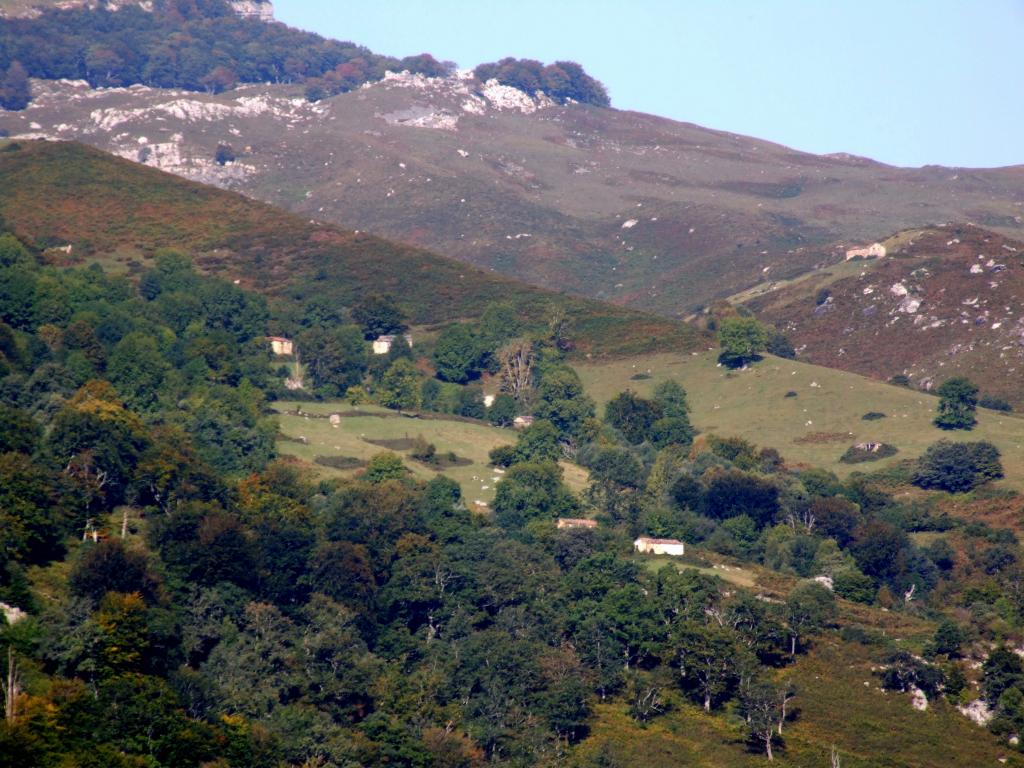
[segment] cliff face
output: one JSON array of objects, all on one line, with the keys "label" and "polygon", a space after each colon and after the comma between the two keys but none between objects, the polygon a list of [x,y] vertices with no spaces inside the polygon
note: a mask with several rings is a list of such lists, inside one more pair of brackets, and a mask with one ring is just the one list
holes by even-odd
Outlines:
[{"label": "cliff face", "polygon": [[274,20],[273,4],[267,0],[232,0],[231,5],[237,15],[244,18],[255,18],[265,22],[270,22]]}]

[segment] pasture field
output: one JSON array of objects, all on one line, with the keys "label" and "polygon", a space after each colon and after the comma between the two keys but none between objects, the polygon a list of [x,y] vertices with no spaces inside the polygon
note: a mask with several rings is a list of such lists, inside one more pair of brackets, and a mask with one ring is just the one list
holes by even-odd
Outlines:
[{"label": "pasture field", "polygon": [[[401,455],[414,474],[425,479],[433,478],[439,470],[411,458],[401,443],[377,444],[415,439],[419,435],[436,446],[439,457],[451,451],[467,462],[445,467],[439,471],[461,484],[467,504],[479,500],[490,504],[493,499],[496,474],[487,464],[489,452],[496,446],[514,443],[516,436],[513,431],[460,420],[437,418],[414,418],[372,405],[353,406],[340,400],[317,403],[280,401],[273,405],[279,413],[280,430],[284,438],[278,441],[278,451],[313,464],[319,456],[348,457],[363,463],[379,452],[392,450]],[[315,463],[316,468],[328,476],[351,475],[358,469],[336,469]],[[329,417],[333,412],[342,415],[337,426],[331,425]]]},{"label": "pasture field", "polygon": [[[689,396],[692,423],[703,433],[742,437],[758,445],[777,448],[789,463],[819,466],[844,477],[856,470],[870,471],[920,456],[929,445],[940,439],[993,442],[1002,453],[1006,477],[997,485],[1016,490],[1024,490],[1024,420],[1017,415],[978,409],[978,425],[971,431],[942,431],[931,424],[938,398],[847,372],[769,356],[743,370],[732,371],[717,365],[717,350],[688,355],[655,354],[614,361],[575,364],[589,394],[597,401],[599,407],[626,388],[648,397],[658,383],[673,378],[683,385]],[[844,464],[838,460],[851,445],[863,442],[880,442],[894,445],[899,451],[890,458],[856,464]],[[885,413],[885,418],[869,421],[862,418],[868,412]]]},{"label": "pasture field", "polygon": [[[490,451],[500,445],[513,444],[516,439],[515,431],[431,413],[417,418],[372,405],[353,406],[343,401],[311,402],[279,401],[273,404],[278,413],[281,436],[277,445],[279,453],[297,458],[312,465],[325,476],[352,476],[371,456],[390,449],[401,455],[416,476],[429,479],[441,472],[461,485],[467,505],[479,500],[489,504],[493,501],[496,483],[502,474],[488,465]],[[439,458],[452,451],[460,460],[456,464],[434,467],[412,459],[406,442],[421,436],[436,447]],[[564,462],[562,466],[566,483],[574,492],[578,492],[587,484],[587,473],[583,468]],[[350,457],[354,466],[347,469],[338,469],[316,463],[316,458],[323,457]],[[331,425],[329,417],[333,412],[341,415],[338,426]]]}]

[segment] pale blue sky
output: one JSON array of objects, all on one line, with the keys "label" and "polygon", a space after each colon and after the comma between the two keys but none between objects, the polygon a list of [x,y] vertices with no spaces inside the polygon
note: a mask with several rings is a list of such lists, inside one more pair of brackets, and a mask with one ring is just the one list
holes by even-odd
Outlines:
[{"label": "pale blue sky", "polygon": [[544,60],[575,59],[608,87],[614,105],[771,140],[810,152],[849,152],[900,165],[942,164],[981,167],[1024,163],[1024,0],[816,0],[561,0],[276,0],[275,11],[280,21],[397,56],[428,52],[467,68],[508,55]]}]

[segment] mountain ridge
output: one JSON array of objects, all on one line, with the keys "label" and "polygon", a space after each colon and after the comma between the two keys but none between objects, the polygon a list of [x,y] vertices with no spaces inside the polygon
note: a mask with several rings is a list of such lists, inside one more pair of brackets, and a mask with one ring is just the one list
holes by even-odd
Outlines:
[{"label": "mountain ridge", "polygon": [[[784,279],[840,260],[845,249],[909,227],[971,221],[1010,236],[1024,234],[1024,166],[987,170],[932,167],[905,169],[841,155],[816,156],[768,142],[649,115],[574,104],[560,105],[504,85],[480,83],[466,73],[443,78],[401,74],[312,104],[304,100],[300,86],[253,85],[216,95],[141,88],[92,90],[77,82],[39,82],[37,100],[22,113],[0,113],[0,128],[17,137],[78,139],[129,158],[237,191],[311,217],[428,248],[530,282],[674,316],[686,316],[696,308],[759,283],[768,275]],[[218,146],[231,144],[234,161],[215,163]]]}]

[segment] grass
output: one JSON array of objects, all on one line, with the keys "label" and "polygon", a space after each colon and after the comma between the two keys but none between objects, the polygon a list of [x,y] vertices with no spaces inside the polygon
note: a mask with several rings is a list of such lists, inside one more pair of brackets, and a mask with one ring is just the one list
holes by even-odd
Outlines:
[{"label": "grass", "polygon": [[705,575],[716,576],[736,586],[750,588],[757,586],[759,581],[756,567],[744,565],[740,566],[726,562],[724,558],[714,553],[697,552],[695,548],[687,546],[688,554],[680,557],[659,555],[635,555],[634,560],[654,574],[666,565],[676,566],[679,570],[694,569]]},{"label": "grass", "polygon": [[[377,406],[361,405],[357,409],[341,401],[317,403],[280,401],[275,404],[283,437],[276,446],[281,454],[295,457],[314,466],[320,474],[331,477],[353,476],[358,468],[340,470],[314,463],[318,456],[349,457],[364,462],[376,454],[389,449],[383,443],[402,455],[407,465],[418,478],[429,479],[441,473],[460,483],[467,503],[482,501],[489,505],[493,500],[497,482],[502,476],[488,465],[488,454],[495,447],[514,443],[517,435],[512,431],[465,420],[440,418],[410,418]],[[470,462],[435,468],[412,459],[409,453],[410,444],[419,435],[436,446],[438,456],[451,452]],[[566,483],[575,491],[580,491],[587,481],[586,470],[563,462]],[[331,425],[328,416],[333,413],[358,415],[343,415],[337,427]],[[302,415],[295,415],[296,408],[301,408]]]},{"label": "grass", "polygon": [[[938,399],[922,393],[889,385],[851,373],[768,356],[742,372],[716,366],[715,351],[683,356],[666,354],[641,356],[626,360],[576,364],[588,392],[601,405],[626,388],[648,396],[659,383],[669,378],[679,381],[688,391],[694,425],[703,432],[742,437],[756,444],[777,448],[790,464],[820,466],[844,477],[860,468],[878,469],[921,454],[932,443],[941,439],[976,441],[989,440],[1001,450],[1006,477],[996,485],[1015,490],[1024,490],[1024,420],[1016,416],[979,409],[977,427],[970,431],[945,432],[931,424]],[[852,444],[869,441],[889,443],[900,451],[897,455],[864,465],[848,465],[838,460]],[[864,422],[864,412],[885,412],[888,418]],[[638,372],[649,373],[650,379],[631,379]],[[798,392],[798,397],[784,397],[790,390]]]}]

